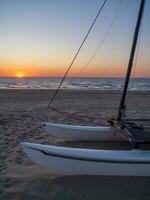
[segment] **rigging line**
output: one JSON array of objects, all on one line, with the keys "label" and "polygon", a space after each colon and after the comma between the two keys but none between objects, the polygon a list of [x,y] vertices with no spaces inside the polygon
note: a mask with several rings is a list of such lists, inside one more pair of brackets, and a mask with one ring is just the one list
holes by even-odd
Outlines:
[{"label": "rigging line", "polygon": [[83,121],[81,122],[86,122],[90,123],[94,125],[97,125],[97,121],[102,120],[106,120],[109,118],[99,117],[100,118],[92,117],[88,117],[85,115],[79,115],[75,113],[64,111],[58,109],[53,107],[51,107],[52,111],[54,111],[66,117],[67,118],[68,116],[70,120],[71,117],[71,120],[79,121],[79,122]]},{"label": "rigging line", "polygon": [[75,55],[72,60],[69,66],[64,75],[64,76],[61,81],[54,93],[52,97],[50,102],[47,107],[46,110],[50,107],[58,92],[62,84],[70,70],[80,51],[86,40],[93,27],[99,16],[105,5],[107,1],[108,0],[104,0],[104,1],[99,10],[90,27],[81,44]]},{"label": "rigging line", "polygon": [[87,63],[88,64],[85,64],[81,70],[76,74],[76,77],[80,75],[89,65],[93,60],[101,47],[102,46],[110,31],[113,25],[118,14],[124,0],[121,0],[118,7],[117,8],[117,9],[108,28],[105,33],[101,41],[91,57]]}]

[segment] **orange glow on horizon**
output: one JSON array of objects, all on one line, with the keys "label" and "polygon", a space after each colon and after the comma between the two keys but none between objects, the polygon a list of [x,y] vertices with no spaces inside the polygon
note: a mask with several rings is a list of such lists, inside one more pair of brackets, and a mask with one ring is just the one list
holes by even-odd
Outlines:
[{"label": "orange glow on horizon", "polygon": [[[40,67],[42,66],[20,66],[10,66],[8,67],[6,66],[2,68],[0,66],[0,77],[16,77],[20,78],[25,77],[62,77],[64,74],[67,68],[63,66],[51,64],[50,66]],[[81,71],[82,65],[75,65],[70,71],[67,77],[124,77],[126,73],[126,66],[119,63],[115,64],[113,63],[111,64],[107,64],[103,63],[101,64],[96,64],[87,68],[79,74],[77,73]],[[149,77],[150,75],[150,71],[147,67],[143,67],[142,70],[137,68],[136,72],[135,77]]]}]

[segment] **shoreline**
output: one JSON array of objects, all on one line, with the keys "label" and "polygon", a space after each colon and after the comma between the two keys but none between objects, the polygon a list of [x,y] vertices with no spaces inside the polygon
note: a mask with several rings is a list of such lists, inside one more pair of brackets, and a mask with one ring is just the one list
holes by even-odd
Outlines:
[{"label": "shoreline", "polygon": [[[83,88],[84,89],[80,88],[75,88],[77,89],[69,88],[61,88],[58,90],[63,91],[71,91],[73,92],[80,91],[87,92],[85,91],[93,92],[91,91],[106,92],[121,92],[124,90],[122,89],[95,89],[97,88],[93,89],[95,88],[91,89],[92,88],[88,89],[90,88],[87,89]],[[26,90],[41,91],[45,91],[43,90],[47,91],[49,90],[50,91],[54,91],[58,88],[0,88],[0,91],[13,91],[24,90],[22,91]],[[139,90],[129,89],[128,92],[133,93],[135,92],[136,94],[136,92],[141,93],[150,93],[150,89],[148,90]]]}]

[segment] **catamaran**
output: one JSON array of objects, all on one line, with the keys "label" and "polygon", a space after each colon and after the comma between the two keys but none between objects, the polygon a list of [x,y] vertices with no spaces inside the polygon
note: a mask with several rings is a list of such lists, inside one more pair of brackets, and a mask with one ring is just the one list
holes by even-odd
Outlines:
[{"label": "catamaran", "polygon": [[[132,44],[127,70],[126,77],[118,111],[118,117],[109,120],[110,126],[108,127],[77,126],[73,125],[68,125],[43,122],[43,126],[47,132],[56,137],[61,138],[77,140],[86,140],[90,141],[94,140],[103,141],[120,141],[125,140],[129,142],[131,149],[129,150],[108,150],[90,149],[74,148],[62,147],[38,144],[23,142],[21,144],[25,152],[29,157],[32,160],[36,163],[42,166],[48,167],[52,170],[64,173],[76,174],[85,175],[113,175],[122,176],[120,175],[129,176],[150,176],[150,150],[141,150],[141,144],[150,143],[150,129],[145,129],[139,125],[136,125],[125,119],[125,113],[126,107],[125,103],[128,87],[130,77],[135,53],[144,10],[146,0],[141,0]],[[77,56],[95,22],[106,2],[105,0],[95,19],[81,45],[78,51],[70,65],[58,88],[59,89],[68,72]],[[53,100],[58,91],[58,89],[52,98]]]}]

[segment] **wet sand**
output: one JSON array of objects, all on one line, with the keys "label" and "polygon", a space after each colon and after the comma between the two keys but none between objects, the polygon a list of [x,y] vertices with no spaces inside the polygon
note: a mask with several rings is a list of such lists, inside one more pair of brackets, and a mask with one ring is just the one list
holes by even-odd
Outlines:
[{"label": "wet sand", "polygon": [[[16,200],[37,199],[81,199],[149,199],[150,193],[150,178],[142,177],[127,177],[93,176],[64,176],[41,167],[33,163],[23,152],[20,146],[20,141],[26,141],[45,144],[51,144],[67,146],[72,146],[88,148],[100,148],[105,146],[101,143],[95,142],[69,142],[52,137],[44,132],[40,122],[45,121],[70,124],[93,125],[108,125],[107,120],[105,120],[117,115],[117,110],[121,94],[117,91],[82,91],[62,90],[58,95],[53,105],[63,112],[75,113],[73,116],[69,114],[65,115],[61,113],[53,111],[49,109],[45,110],[51,97],[53,90],[0,90],[0,174],[0,199]],[[132,118],[150,118],[150,92],[131,92],[128,96],[127,100],[128,102],[127,113]],[[129,144],[123,144],[107,143],[108,148],[127,148]],[[85,118],[86,115],[90,118]]]}]

